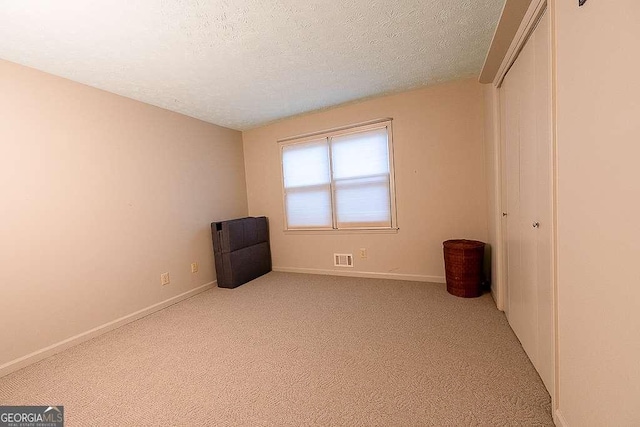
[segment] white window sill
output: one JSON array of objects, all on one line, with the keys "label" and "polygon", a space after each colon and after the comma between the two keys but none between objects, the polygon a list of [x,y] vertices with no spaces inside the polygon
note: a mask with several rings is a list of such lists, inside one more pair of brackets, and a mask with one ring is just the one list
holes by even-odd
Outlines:
[{"label": "white window sill", "polygon": [[379,228],[377,229],[373,228],[369,229],[365,228],[359,229],[297,229],[283,230],[285,235],[310,235],[353,234],[396,234],[399,232],[399,228]]}]

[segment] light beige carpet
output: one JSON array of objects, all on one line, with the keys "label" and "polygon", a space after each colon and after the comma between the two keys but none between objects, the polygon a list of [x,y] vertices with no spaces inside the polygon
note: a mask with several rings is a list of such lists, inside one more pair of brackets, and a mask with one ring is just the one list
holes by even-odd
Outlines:
[{"label": "light beige carpet", "polygon": [[216,288],[0,379],[0,404],[64,405],[67,426],[304,426],[309,425],[380,426],[553,425],[548,394],[501,312],[497,311],[489,294],[477,299],[463,299],[448,295],[444,285],[423,283],[279,273],[272,273],[233,290]]}]

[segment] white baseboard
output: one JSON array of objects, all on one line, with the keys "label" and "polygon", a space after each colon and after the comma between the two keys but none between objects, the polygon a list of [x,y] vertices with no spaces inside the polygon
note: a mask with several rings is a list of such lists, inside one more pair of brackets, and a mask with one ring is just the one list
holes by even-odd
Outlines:
[{"label": "white baseboard", "polygon": [[553,420],[557,427],[568,427],[568,425],[562,414],[561,414],[559,409],[556,409],[553,414]]},{"label": "white baseboard", "polygon": [[272,267],[273,271],[311,274],[355,277],[372,278],[413,281],[437,283],[445,283],[445,277],[439,276],[432,276],[411,274],[393,273],[367,272],[323,269],[318,269],[291,267]]},{"label": "white baseboard", "polygon": [[79,334],[11,361],[0,366],[0,378],[53,355],[74,346],[127,324],[177,303],[209,289],[213,287],[216,282],[215,280],[211,282],[140,310]]}]

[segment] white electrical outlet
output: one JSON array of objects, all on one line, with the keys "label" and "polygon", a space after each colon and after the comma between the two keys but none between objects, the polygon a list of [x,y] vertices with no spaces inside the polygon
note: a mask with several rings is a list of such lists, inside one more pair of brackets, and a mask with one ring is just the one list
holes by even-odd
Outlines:
[{"label": "white electrical outlet", "polygon": [[170,279],[169,274],[168,272],[161,274],[161,284],[163,285],[167,285],[170,283]]},{"label": "white electrical outlet", "polygon": [[367,249],[365,248],[360,248],[359,251],[361,260],[362,259],[366,259],[367,257]]},{"label": "white electrical outlet", "polygon": [[198,271],[198,263],[196,262],[192,263],[191,264],[191,272],[193,273],[197,273]]}]

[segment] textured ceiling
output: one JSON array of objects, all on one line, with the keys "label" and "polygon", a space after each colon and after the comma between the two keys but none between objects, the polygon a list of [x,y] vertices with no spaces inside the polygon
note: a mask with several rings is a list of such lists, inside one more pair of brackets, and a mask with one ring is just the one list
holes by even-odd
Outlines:
[{"label": "textured ceiling", "polygon": [[323,0],[112,0],[108,1],[88,0],[0,0],[0,58],[21,64],[213,123],[242,130],[285,117],[363,98],[453,79],[478,75],[505,0]]}]

